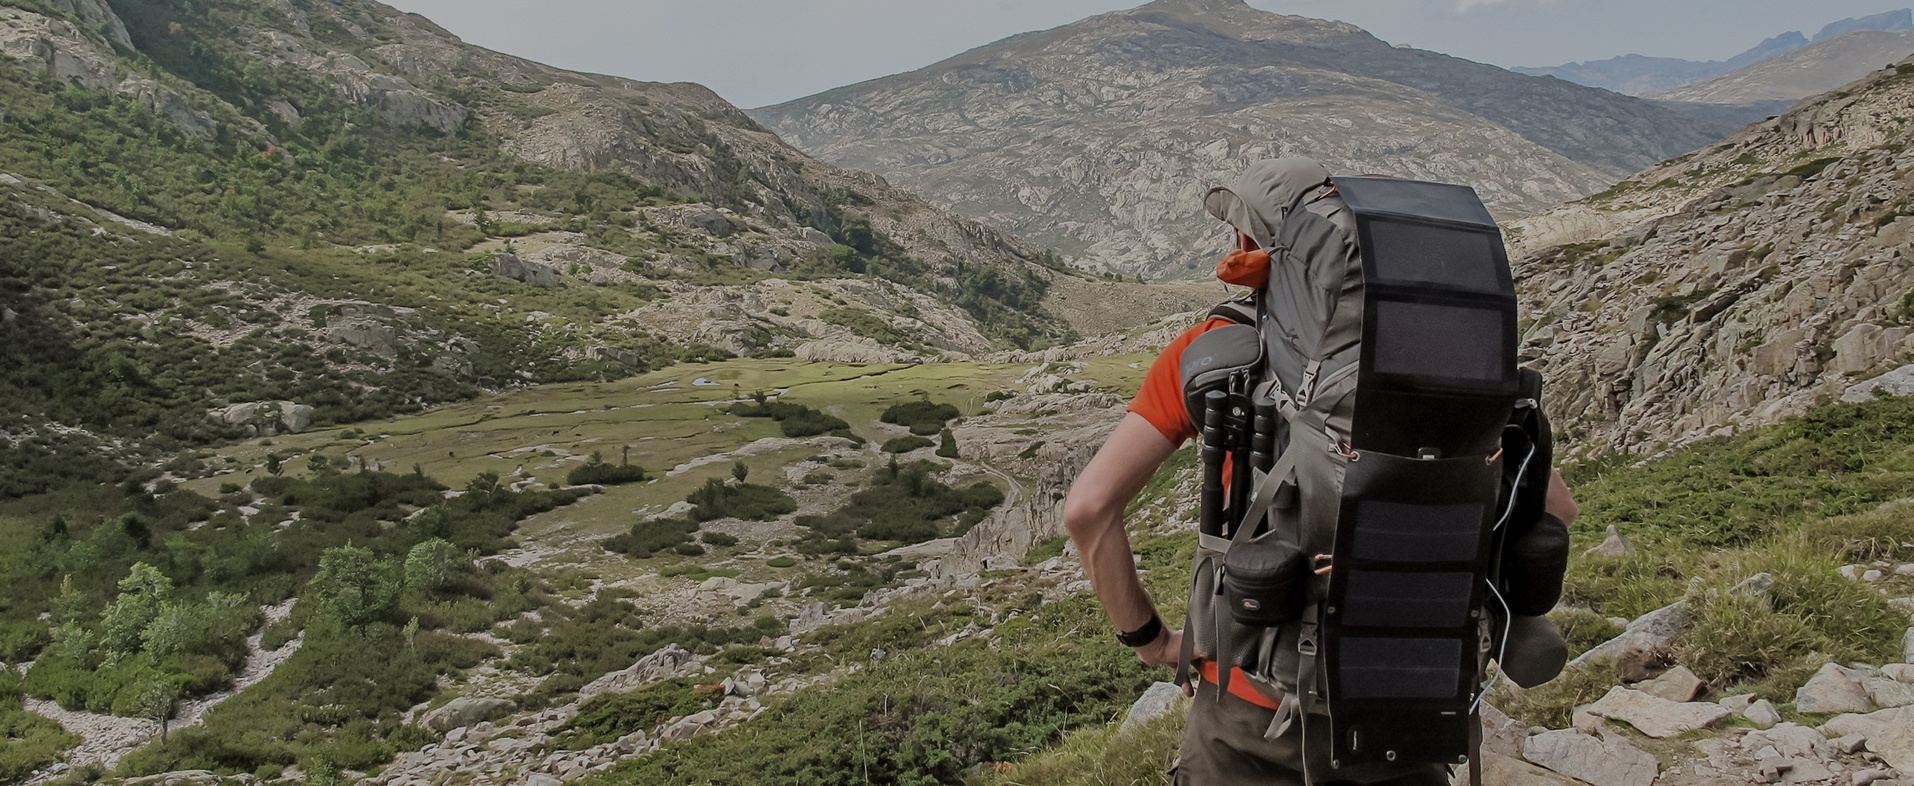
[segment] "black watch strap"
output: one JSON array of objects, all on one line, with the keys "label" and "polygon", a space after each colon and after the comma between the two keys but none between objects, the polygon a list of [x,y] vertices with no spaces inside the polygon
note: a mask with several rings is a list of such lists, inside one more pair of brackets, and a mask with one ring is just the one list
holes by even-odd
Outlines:
[{"label": "black watch strap", "polygon": [[1160,617],[1153,614],[1152,618],[1141,628],[1132,632],[1119,632],[1116,637],[1122,644],[1133,649],[1143,647],[1153,643],[1161,636],[1164,630],[1164,625]]}]

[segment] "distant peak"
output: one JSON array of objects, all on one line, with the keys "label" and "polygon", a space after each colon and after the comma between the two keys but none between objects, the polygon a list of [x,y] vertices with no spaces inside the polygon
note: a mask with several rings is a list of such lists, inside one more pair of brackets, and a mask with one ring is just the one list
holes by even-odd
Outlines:
[{"label": "distant peak", "polygon": [[1253,10],[1245,0],[1155,0],[1137,10],[1208,12],[1225,12]]}]

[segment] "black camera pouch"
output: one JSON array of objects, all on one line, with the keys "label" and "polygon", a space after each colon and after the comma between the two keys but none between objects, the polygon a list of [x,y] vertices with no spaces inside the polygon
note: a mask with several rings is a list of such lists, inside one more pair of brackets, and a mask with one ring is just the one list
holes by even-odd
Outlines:
[{"label": "black camera pouch", "polygon": [[1225,556],[1221,588],[1234,620],[1242,625],[1272,627],[1295,621],[1301,617],[1304,607],[1309,564],[1299,545],[1274,531],[1260,537],[1241,540],[1233,544]]},{"label": "black camera pouch", "polygon": [[1564,578],[1570,555],[1570,538],[1567,528],[1561,520],[1552,515],[1544,514],[1541,519],[1524,531],[1513,533],[1504,545],[1501,570],[1501,576],[1505,589],[1505,599],[1512,614],[1519,616],[1543,616],[1556,606],[1563,593]]}]

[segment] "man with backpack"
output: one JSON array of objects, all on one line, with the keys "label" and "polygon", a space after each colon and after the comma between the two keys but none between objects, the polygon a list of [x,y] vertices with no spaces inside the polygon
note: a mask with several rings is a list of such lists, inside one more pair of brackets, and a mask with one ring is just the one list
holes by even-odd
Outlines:
[{"label": "man with backpack", "polygon": [[[1515,367],[1513,289],[1498,229],[1469,189],[1375,178],[1333,179],[1319,162],[1294,158],[1254,163],[1233,188],[1212,190],[1205,206],[1236,231],[1236,248],[1219,264],[1219,278],[1253,290],[1249,299],[1225,305],[1168,345],[1152,366],[1129,412],[1069,492],[1064,519],[1098,597],[1126,644],[1146,663],[1178,668],[1178,681],[1194,698],[1174,776],[1175,784],[1447,784],[1454,765],[1480,778],[1478,711],[1487,663],[1525,687],[1549,680],[1566,657],[1544,615],[1559,597],[1575,503],[1553,464],[1538,375]],[[1137,573],[1122,513],[1167,458],[1191,438],[1205,451],[1202,532],[1185,631],[1165,627]]]}]

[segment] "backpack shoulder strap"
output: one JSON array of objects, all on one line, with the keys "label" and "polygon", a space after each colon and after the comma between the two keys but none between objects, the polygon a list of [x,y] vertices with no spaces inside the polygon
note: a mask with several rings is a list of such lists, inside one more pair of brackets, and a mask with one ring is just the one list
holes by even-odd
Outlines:
[{"label": "backpack shoulder strap", "polygon": [[1252,299],[1240,299],[1226,302],[1218,305],[1209,312],[1205,319],[1224,319],[1240,325],[1256,326],[1257,322],[1258,306]]}]

